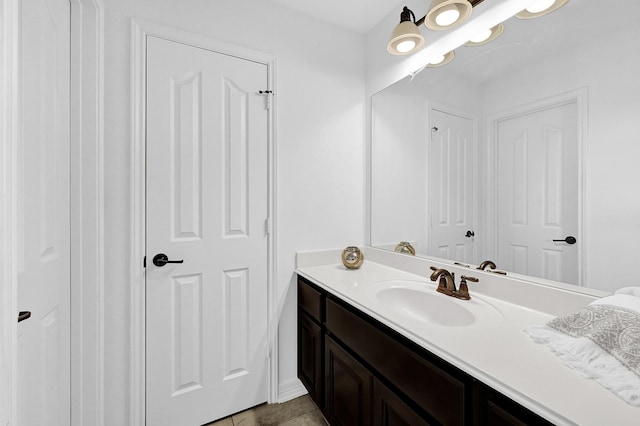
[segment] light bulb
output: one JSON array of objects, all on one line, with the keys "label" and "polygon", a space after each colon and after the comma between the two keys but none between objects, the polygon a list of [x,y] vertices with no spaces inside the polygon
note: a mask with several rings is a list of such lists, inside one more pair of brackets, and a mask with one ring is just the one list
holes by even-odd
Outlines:
[{"label": "light bulb", "polygon": [[394,30],[390,40],[387,45],[387,50],[390,54],[397,55],[402,55],[411,53],[421,48],[424,44],[424,40],[417,27],[412,21],[402,21]]},{"label": "light bulb", "polygon": [[492,34],[491,28],[486,30],[482,31],[473,36],[469,41],[470,41],[474,43],[480,43],[488,39]]},{"label": "light bulb", "polygon": [[448,7],[444,7],[435,17],[435,21],[438,25],[443,27],[448,26],[454,23],[459,19],[460,15],[459,11],[455,5],[449,5]]},{"label": "light bulb", "polygon": [[538,0],[532,4],[528,7],[525,9],[530,13],[538,13],[543,11],[551,7],[555,2],[555,0]]},{"label": "light bulb", "polygon": [[405,53],[410,52],[416,45],[415,41],[411,40],[405,40],[397,44],[396,48],[398,52]]},{"label": "light bulb", "polygon": [[444,62],[445,56],[443,55],[438,57],[437,57],[430,61],[430,64],[435,65],[440,64],[443,60]]}]

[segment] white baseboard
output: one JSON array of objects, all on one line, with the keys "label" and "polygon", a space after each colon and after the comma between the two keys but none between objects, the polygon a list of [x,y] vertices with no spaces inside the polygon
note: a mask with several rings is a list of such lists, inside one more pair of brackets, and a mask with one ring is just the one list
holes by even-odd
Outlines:
[{"label": "white baseboard", "polygon": [[283,403],[296,398],[304,395],[308,393],[306,389],[299,379],[295,378],[286,381],[280,384],[279,388],[278,397],[278,403]]}]

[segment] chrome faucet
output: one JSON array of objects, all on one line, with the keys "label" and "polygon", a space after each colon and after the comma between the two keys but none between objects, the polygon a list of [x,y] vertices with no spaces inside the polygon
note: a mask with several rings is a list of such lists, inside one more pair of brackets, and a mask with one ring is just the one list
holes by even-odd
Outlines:
[{"label": "chrome faucet", "polygon": [[456,290],[455,279],[455,274],[448,271],[442,268],[437,268],[433,267],[429,268],[433,271],[430,277],[431,281],[435,281],[439,279],[439,285],[438,283],[437,291],[449,296],[464,300],[468,300],[471,298],[468,291],[467,280],[473,282],[478,282],[478,278],[467,276],[461,276],[460,288]]}]

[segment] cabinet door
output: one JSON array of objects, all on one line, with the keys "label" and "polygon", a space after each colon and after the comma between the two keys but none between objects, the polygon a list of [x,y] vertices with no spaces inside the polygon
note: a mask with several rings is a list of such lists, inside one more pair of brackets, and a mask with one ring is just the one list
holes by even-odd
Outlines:
[{"label": "cabinet door", "polygon": [[551,426],[553,424],[512,400],[483,384],[477,382],[474,384],[475,416],[474,425],[481,426],[487,425],[496,426]]},{"label": "cabinet door", "polygon": [[330,424],[335,426],[339,425],[348,426],[370,425],[371,418],[372,385],[373,377],[365,368],[328,336],[325,336],[325,416]]},{"label": "cabinet door", "polygon": [[488,401],[487,406],[487,418],[486,420],[489,424],[497,426],[526,426],[526,423],[522,421],[506,410],[498,405],[494,404],[492,401]]},{"label": "cabinet door", "polygon": [[310,396],[319,408],[323,409],[323,383],[324,379],[323,370],[323,354],[322,339],[323,337],[322,328],[303,312],[299,310],[298,325],[298,376],[308,391]]},{"label": "cabinet door", "polygon": [[426,420],[400,399],[401,398],[389,389],[378,380],[374,380],[373,401],[373,426],[428,426],[429,424]]}]

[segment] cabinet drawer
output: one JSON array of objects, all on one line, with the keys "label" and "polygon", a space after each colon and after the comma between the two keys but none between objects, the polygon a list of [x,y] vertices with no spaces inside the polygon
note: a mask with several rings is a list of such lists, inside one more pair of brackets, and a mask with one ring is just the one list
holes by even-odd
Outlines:
[{"label": "cabinet drawer", "polygon": [[312,287],[312,284],[300,276],[298,279],[298,303],[299,307],[308,313],[313,318],[321,324],[323,320],[323,296],[319,291]]},{"label": "cabinet drawer", "polygon": [[382,325],[373,319],[357,315],[331,299],[326,300],[326,330],[341,341],[362,359],[438,422],[447,425],[465,425],[466,381],[471,381],[461,373],[459,378],[444,371],[420,353],[381,330]]}]

